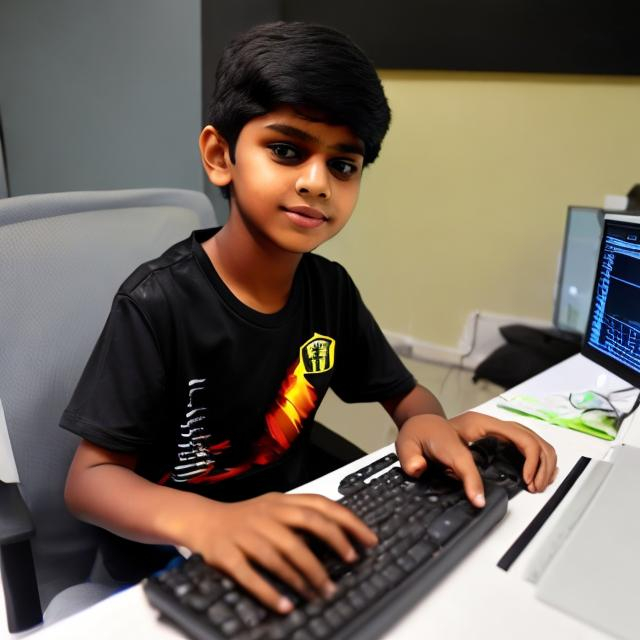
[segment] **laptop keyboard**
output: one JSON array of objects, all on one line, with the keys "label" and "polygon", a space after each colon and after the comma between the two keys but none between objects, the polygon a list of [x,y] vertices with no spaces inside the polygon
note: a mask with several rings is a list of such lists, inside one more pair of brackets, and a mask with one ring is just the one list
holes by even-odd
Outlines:
[{"label": "laptop keyboard", "polygon": [[273,640],[282,639],[303,640],[376,638],[412,606],[470,551],[506,513],[507,500],[521,489],[521,457],[511,446],[491,438],[472,445],[472,452],[485,480],[486,507],[478,510],[467,501],[459,481],[451,477],[438,465],[432,464],[420,480],[411,479],[400,470],[395,454],[388,455],[343,478],[338,489],[344,497],[339,501],[351,509],[376,532],[380,542],[372,549],[360,549],[360,560],[352,566],[342,563],[332,551],[318,541],[309,538],[310,546],[324,564],[338,591],[331,599],[304,600],[294,591],[272,577],[268,577],[296,606],[290,614],[283,616],[270,611],[218,570],[206,564],[200,555],[195,554],[180,564],[146,580],[143,588],[151,604],[189,636],[196,639]]}]

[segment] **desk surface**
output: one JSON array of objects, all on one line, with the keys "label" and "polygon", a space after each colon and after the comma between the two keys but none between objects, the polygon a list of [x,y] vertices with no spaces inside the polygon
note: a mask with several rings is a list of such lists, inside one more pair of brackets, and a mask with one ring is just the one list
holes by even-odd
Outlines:
[{"label": "desk surface", "polygon": [[[544,538],[545,531],[563,511],[564,501],[507,573],[495,564],[543,506],[580,456],[602,459],[610,449],[611,443],[531,419],[517,419],[533,429],[554,445],[558,454],[559,475],[555,483],[545,493],[534,495],[522,492],[510,501],[507,515],[478,547],[385,635],[385,640],[413,640],[417,637],[445,637],[449,639],[490,638],[494,640],[538,640],[542,637],[597,640],[611,637],[537,600],[534,586],[523,578],[529,561]],[[91,639],[136,638],[172,639],[185,637],[166,624],[158,622],[156,613],[147,603],[141,587],[137,585],[69,618],[31,635],[39,640],[86,638],[89,632]],[[578,355],[518,386],[515,390],[538,394],[593,388],[606,392],[629,385]],[[390,450],[391,446],[373,453],[365,458],[296,490],[321,493],[332,498],[338,498],[337,485],[340,478]],[[497,408],[494,400],[475,409],[502,419],[513,419],[512,414]],[[573,489],[579,488],[582,477]]]}]

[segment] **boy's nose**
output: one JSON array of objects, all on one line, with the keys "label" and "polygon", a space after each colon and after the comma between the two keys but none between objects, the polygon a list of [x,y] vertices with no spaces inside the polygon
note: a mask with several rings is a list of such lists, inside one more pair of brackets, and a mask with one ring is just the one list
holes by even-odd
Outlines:
[{"label": "boy's nose", "polygon": [[300,172],[296,181],[296,192],[301,195],[307,195],[327,199],[330,197],[330,183],[328,170],[323,161],[305,163]]}]

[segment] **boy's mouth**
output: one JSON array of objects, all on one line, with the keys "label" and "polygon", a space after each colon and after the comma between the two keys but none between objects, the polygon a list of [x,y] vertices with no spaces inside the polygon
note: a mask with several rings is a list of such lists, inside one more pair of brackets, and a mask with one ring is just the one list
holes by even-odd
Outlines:
[{"label": "boy's mouth", "polygon": [[283,207],[284,211],[292,222],[297,225],[308,228],[316,227],[321,225],[328,220],[328,217],[320,210],[307,205],[297,205],[299,206]]}]

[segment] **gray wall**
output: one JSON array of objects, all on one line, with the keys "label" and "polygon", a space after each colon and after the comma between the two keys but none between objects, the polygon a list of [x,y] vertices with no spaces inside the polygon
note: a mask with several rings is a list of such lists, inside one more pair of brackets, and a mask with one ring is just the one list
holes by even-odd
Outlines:
[{"label": "gray wall", "polygon": [[0,0],[0,113],[3,124],[11,195],[72,190],[165,186],[203,190],[204,181],[197,150],[197,138],[201,123],[201,51],[200,0]]}]

